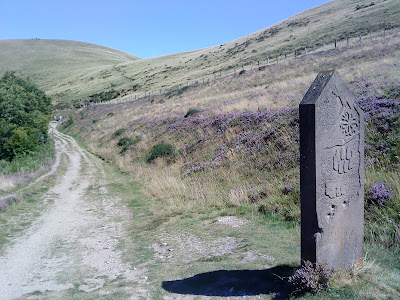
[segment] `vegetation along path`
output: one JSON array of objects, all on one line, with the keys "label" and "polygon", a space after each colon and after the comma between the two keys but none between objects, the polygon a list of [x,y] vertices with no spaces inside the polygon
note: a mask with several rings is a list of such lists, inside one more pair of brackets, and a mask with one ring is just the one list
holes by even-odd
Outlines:
[{"label": "vegetation along path", "polygon": [[[41,196],[42,208],[39,214],[25,213],[24,222],[20,222],[21,215],[14,216],[14,223],[11,219],[2,229],[15,232],[15,227],[25,223],[30,225],[20,229],[18,234],[9,234],[7,242],[1,244],[0,268],[2,273],[0,277],[0,299],[13,299],[24,295],[29,298],[57,297],[70,296],[76,289],[90,293],[92,291],[104,295],[112,293],[112,284],[119,281],[139,283],[141,279],[141,271],[125,263],[118,248],[119,240],[125,235],[124,226],[130,214],[107,189],[105,185],[107,173],[101,162],[81,148],[72,138],[57,131],[54,124],[52,131],[56,140],[56,146],[67,166],[62,173],[58,172],[53,185]],[[134,293],[132,285],[126,283],[126,287],[119,288],[119,296],[123,297]],[[134,294],[138,297],[143,291],[135,285]]]}]

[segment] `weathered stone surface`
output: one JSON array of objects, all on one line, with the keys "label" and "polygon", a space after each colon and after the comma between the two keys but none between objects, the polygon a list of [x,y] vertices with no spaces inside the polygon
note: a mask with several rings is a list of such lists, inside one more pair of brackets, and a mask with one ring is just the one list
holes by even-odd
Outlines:
[{"label": "weathered stone surface", "polygon": [[357,105],[353,96],[337,73],[333,71],[327,71],[319,74],[314,81],[299,106],[300,116],[300,155],[301,211],[301,258],[312,262],[325,263],[332,268],[339,269],[349,267],[359,261],[363,254],[364,202],[364,116],[362,111]]}]

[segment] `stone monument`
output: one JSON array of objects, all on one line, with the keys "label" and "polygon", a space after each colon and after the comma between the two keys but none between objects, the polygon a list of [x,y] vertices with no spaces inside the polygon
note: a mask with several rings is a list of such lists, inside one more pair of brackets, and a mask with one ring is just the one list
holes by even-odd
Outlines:
[{"label": "stone monument", "polygon": [[314,263],[326,264],[335,270],[347,268],[361,262],[363,254],[364,226],[364,114],[355,102],[355,98],[348,89],[343,81],[335,71],[326,71],[319,73],[299,105],[300,121],[300,174],[301,196],[301,258],[304,261],[308,260]]}]

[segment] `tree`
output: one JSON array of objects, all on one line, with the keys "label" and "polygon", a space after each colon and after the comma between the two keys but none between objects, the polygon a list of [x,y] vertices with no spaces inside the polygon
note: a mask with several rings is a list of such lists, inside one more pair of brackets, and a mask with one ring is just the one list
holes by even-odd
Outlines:
[{"label": "tree", "polygon": [[40,134],[47,136],[48,122],[50,118],[51,108],[51,99],[41,90],[34,84],[15,75],[15,72],[6,72],[0,80],[0,159],[5,159],[10,161],[15,157],[28,155],[38,149],[40,142]]}]

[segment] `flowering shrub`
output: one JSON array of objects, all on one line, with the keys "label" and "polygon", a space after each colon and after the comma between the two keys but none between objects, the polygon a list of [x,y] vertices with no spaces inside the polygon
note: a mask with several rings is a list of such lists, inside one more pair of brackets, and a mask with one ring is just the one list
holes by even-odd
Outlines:
[{"label": "flowering shrub", "polygon": [[388,200],[392,199],[393,195],[392,191],[390,187],[385,186],[385,183],[381,182],[374,182],[369,190],[367,195],[367,199],[371,202],[379,205],[380,206],[384,206]]},{"label": "flowering shrub", "polygon": [[334,270],[330,268],[323,264],[314,264],[309,261],[305,261],[303,266],[300,269],[296,270],[295,274],[289,277],[288,281],[294,285],[297,289],[297,291],[303,291],[310,292],[314,294],[319,292],[327,287],[332,276],[333,276]]},{"label": "flowering shrub", "polygon": [[396,168],[400,165],[399,156],[400,158],[400,101],[397,99],[387,99],[385,95],[380,95],[373,97],[363,97],[357,101],[360,106],[365,112],[366,132],[365,130],[366,152],[366,157],[375,158],[375,163],[381,168],[383,162],[387,167]]}]

